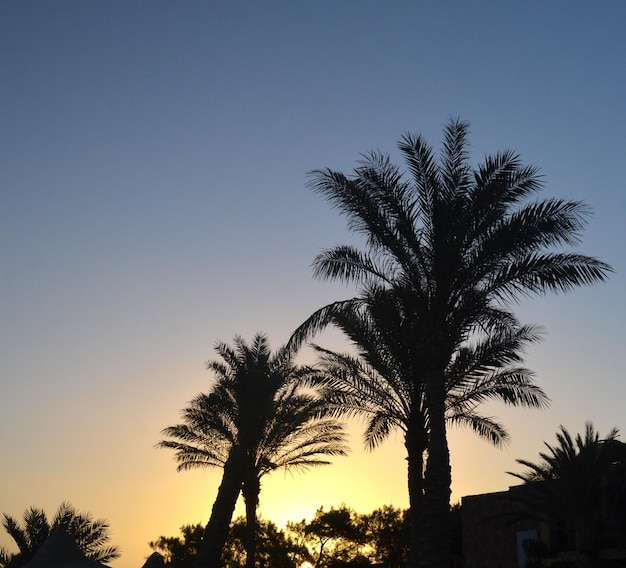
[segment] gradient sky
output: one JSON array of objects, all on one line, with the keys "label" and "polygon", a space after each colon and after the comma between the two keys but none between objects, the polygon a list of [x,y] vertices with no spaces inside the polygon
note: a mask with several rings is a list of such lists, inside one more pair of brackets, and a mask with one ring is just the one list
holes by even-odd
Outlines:
[{"label": "gradient sky", "polygon": [[[497,405],[485,409],[508,425],[513,441],[501,451],[463,431],[451,431],[453,497],[505,489],[516,481],[504,472],[518,469],[515,458],[536,459],[544,440],[552,441],[560,423],[577,433],[589,418],[603,434],[614,426],[625,428],[623,353],[626,342],[624,150],[626,146],[625,3],[618,0],[602,2],[390,2],[70,1],[4,0],[0,5],[0,378],[0,511],[19,517],[31,504],[53,512],[62,500],[109,520],[122,555],[113,568],[139,568],[158,535],[176,535],[180,525],[207,521],[222,472],[176,472],[171,452],[153,449],[162,428],[177,422],[179,409],[211,383],[203,362],[214,357],[214,342],[265,330],[276,347],[316,308],[352,294],[351,288],[312,280],[310,262],[321,248],[354,241],[335,211],[304,187],[308,170],[327,167],[350,171],[362,152],[380,148],[397,157],[396,142],[404,132],[422,133],[437,146],[447,119],[458,116],[471,122],[473,161],[510,146],[543,171],[547,194],[586,201],[595,211],[580,249],[612,264],[616,272],[605,285],[520,303],[519,318],[548,329],[544,342],[529,349],[526,360],[553,401],[550,411],[513,410]],[[263,480],[260,513],[279,524],[312,516],[317,507],[345,503],[363,514],[385,504],[407,506],[405,460],[399,435],[371,454],[362,451],[359,426],[353,425],[352,456],[307,474],[275,474]],[[340,334],[330,332],[316,340],[327,347],[344,348]],[[4,533],[0,545],[15,550]]]}]

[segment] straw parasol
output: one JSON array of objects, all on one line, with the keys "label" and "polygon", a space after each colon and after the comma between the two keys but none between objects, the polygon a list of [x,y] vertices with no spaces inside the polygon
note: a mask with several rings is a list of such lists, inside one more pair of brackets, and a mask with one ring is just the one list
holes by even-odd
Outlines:
[{"label": "straw parasol", "polygon": [[165,565],[163,556],[157,552],[155,552],[147,559],[142,568],[164,568]]}]

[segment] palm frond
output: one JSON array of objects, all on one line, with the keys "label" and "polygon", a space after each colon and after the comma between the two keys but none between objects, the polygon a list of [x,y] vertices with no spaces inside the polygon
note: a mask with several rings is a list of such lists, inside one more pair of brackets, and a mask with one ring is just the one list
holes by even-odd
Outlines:
[{"label": "palm frond", "polygon": [[508,433],[504,427],[493,418],[480,415],[469,409],[467,412],[462,412],[451,414],[448,419],[451,424],[464,426],[469,428],[480,437],[488,441],[497,447],[503,447],[508,443],[510,438]]},{"label": "palm frond", "polygon": [[426,236],[433,233],[432,214],[435,201],[440,188],[439,169],[435,158],[433,149],[421,135],[417,136],[407,133],[402,136],[398,146],[404,156],[412,176],[412,180],[415,185],[415,207],[418,218],[423,225]]},{"label": "palm frond", "polygon": [[535,253],[506,264],[493,274],[486,286],[488,292],[498,298],[506,300],[522,295],[540,294],[547,292],[568,292],[579,286],[592,284],[604,281],[612,270],[609,265],[595,258],[584,255],[572,253]]},{"label": "palm frond", "polygon": [[347,300],[335,302],[317,310],[293,332],[287,344],[290,353],[292,354],[300,348],[303,344],[311,339],[316,334],[322,331],[334,322],[335,314],[343,310],[345,305],[359,303],[358,299]]},{"label": "palm frond", "polygon": [[367,285],[377,281],[390,282],[393,277],[389,274],[394,272],[393,266],[389,264],[380,265],[373,256],[365,254],[351,246],[339,246],[321,252],[314,260],[312,265],[314,277],[326,280],[336,279],[347,282],[354,282]]},{"label": "palm frond", "polygon": [[444,129],[444,138],[442,146],[441,158],[442,184],[449,196],[459,193],[464,197],[471,182],[469,162],[468,142],[469,124],[457,118],[451,121]]}]

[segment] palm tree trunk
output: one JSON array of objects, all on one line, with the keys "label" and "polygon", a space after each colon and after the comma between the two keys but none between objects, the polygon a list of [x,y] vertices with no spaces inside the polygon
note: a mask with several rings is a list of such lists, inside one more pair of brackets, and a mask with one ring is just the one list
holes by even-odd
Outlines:
[{"label": "palm tree trunk", "polygon": [[424,390],[429,423],[428,453],[424,478],[424,497],[419,538],[419,559],[417,565],[421,568],[448,568],[449,560],[449,524],[451,472],[445,420],[445,371],[441,368],[432,368],[426,371],[424,379]]},{"label": "palm tree trunk", "polygon": [[414,568],[418,567],[420,525],[421,519],[423,499],[424,453],[426,449],[427,439],[422,421],[417,425],[413,421],[405,438],[405,446],[407,451],[408,473],[409,511],[410,534],[407,564],[408,568]]},{"label": "palm tree trunk", "polygon": [[256,512],[259,500],[260,486],[260,482],[256,475],[250,475],[244,484],[244,494],[246,513],[246,528],[245,537],[246,559],[245,568],[254,568],[256,556],[256,527],[257,523]]},{"label": "palm tree trunk", "polygon": [[225,464],[222,479],[215,502],[214,502],[210,519],[205,529],[203,539],[194,563],[194,568],[220,568],[223,548],[228,536],[230,525],[238,496],[242,486],[245,470],[244,452],[240,447],[233,447]]}]

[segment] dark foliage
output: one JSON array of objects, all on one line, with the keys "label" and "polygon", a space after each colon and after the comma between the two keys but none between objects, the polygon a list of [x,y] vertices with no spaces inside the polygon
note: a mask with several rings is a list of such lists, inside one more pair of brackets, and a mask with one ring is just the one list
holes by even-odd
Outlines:
[{"label": "dark foliage", "polygon": [[63,502],[56,511],[54,517],[49,521],[44,510],[33,507],[28,508],[24,513],[22,522],[6,514],[3,515],[3,527],[15,542],[18,548],[18,553],[10,553],[6,551],[0,551],[0,568],[17,568],[29,562],[55,528],[62,528],[72,537],[78,546],[88,558],[102,563],[106,563],[119,557],[120,553],[117,547],[109,545],[110,537],[110,527],[108,521],[101,519],[94,520],[90,514],[80,512],[68,502]]}]

